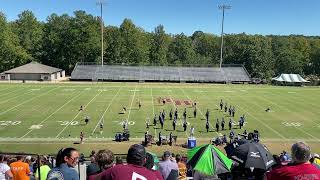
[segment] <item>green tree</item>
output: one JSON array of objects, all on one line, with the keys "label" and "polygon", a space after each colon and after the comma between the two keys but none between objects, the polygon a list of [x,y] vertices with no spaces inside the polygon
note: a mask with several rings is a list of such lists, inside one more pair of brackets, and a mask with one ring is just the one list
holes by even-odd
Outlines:
[{"label": "green tree", "polygon": [[168,63],[167,59],[167,55],[170,38],[165,32],[164,27],[163,25],[158,25],[155,29],[153,33],[151,34],[151,38],[150,57],[150,63],[153,64],[167,65]]}]

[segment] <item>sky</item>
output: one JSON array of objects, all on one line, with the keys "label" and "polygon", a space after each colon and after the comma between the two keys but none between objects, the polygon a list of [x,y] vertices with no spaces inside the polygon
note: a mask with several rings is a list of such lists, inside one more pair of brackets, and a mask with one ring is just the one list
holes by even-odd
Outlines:
[{"label": "sky", "polygon": [[[104,0],[103,15],[105,25],[120,26],[124,19],[128,18],[132,20],[134,24],[144,29],[145,31],[152,32],[157,25],[163,24],[166,33],[177,34],[183,33],[189,35],[196,31],[201,31],[218,35],[221,34],[222,12],[217,6],[224,4],[228,5],[232,8],[225,11],[224,34],[240,33],[268,35],[285,35],[296,34],[310,36],[320,36],[320,0]],[[14,21],[23,10],[31,10],[40,21],[45,21],[48,16],[53,13],[60,15],[65,13],[73,16],[73,12],[77,10],[83,10],[95,16],[100,16],[100,7],[96,4],[101,0],[0,0],[0,11],[6,15],[8,21]]]}]

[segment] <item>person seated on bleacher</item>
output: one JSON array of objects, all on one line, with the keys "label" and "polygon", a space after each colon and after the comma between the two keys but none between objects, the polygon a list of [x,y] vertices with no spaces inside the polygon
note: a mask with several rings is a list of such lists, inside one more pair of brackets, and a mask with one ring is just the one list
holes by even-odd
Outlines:
[{"label": "person seated on bleacher", "polygon": [[160,161],[159,164],[159,170],[164,180],[165,179],[177,179],[178,177],[178,173],[179,171],[177,163],[173,162],[170,160],[171,156],[171,153],[169,151],[165,151],[162,158],[163,158],[163,161]]}]

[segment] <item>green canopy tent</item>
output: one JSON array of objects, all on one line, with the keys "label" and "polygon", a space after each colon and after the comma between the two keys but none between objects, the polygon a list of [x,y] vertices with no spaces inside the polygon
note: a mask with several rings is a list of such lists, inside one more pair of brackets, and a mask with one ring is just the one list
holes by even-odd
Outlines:
[{"label": "green canopy tent", "polygon": [[206,144],[208,145],[204,145],[196,147],[188,151],[188,158],[189,160],[187,164],[191,166],[194,170],[198,170],[197,171],[207,175],[221,174],[223,173],[230,172],[231,167],[233,162],[217,148],[210,144]]}]

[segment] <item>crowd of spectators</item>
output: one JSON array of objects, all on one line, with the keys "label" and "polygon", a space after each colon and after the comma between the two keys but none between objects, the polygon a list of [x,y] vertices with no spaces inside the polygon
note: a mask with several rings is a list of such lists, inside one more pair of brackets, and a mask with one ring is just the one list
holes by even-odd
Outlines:
[{"label": "crowd of spectators", "polygon": [[[168,151],[165,151],[160,162],[155,163],[156,156],[146,151],[144,145],[136,144],[130,146],[125,160],[120,156],[115,156],[111,150],[104,149],[97,152],[93,151],[90,156],[90,160],[83,163],[83,157],[75,148],[64,148],[59,150],[55,159],[43,156],[38,159],[30,156],[12,156],[0,155],[0,180],[5,180],[9,179],[20,180],[39,179],[39,174],[41,180],[45,179],[52,180],[57,180],[61,179],[68,180],[77,180],[81,179],[94,180],[107,180],[111,179],[118,180],[134,179],[145,180],[163,180],[210,179],[265,179],[269,180],[278,179],[288,180],[299,179],[307,179],[320,180],[320,159],[318,154],[312,154],[309,146],[302,142],[298,142],[292,145],[291,154],[284,151],[278,155],[273,155],[276,164],[266,170],[261,170],[239,169],[239,164],[234,162],[230,173],[222,174],[207,175],[192,169],[192,167],[188,166],[186,158],[178,154],[176,155]],[[81,170],[81,163],[84,168],[85,173],[79,173]],[[37,167],[40,162],[40,168]]]}]

